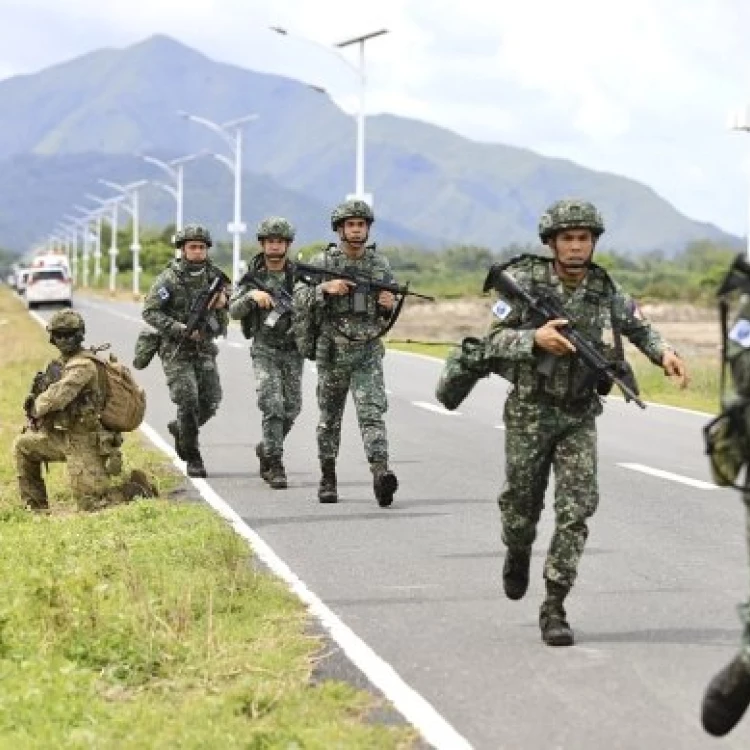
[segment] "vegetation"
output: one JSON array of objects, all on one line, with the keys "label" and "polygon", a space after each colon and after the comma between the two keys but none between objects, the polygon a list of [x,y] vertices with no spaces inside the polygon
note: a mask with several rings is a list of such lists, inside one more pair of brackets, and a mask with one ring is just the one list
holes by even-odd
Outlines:
[{"label": "vegetation", "polygon": [[[672,255],[657,251],[636,256],[625,255],[614,251],[596,253],[595,261],[613,272],[619,282],[643,303],[654,301],[708,303],[736,251],[730,247],[702,241],[689,244],[682,252]],[[475,245],[451,246],[439,251],[430,251],[408,246],[382,248],[390,260],[396,276],[402,282],[409,281],[416,290],[442,298],[456,298],[479,295],[488,268],[494,262],[501,262],[523,252],[544,253],[540,246],[512,244],[497,253]],[[170,242],[175,226],[170,225],[162,230],[146,229],[141,234],[142,288],[146,289],[155,276],[175,254]],[[131,285],[132,257],[128,250],[131,240],[126,230],[118,233],[118,244],[121,249],[118,259],[119,265],[118,288],[127,291]],[[232,247],[226,243],[219,243],[212,251],[212,258],[226,271],[230,271],[232,263]],[[323,243],[295,248],[296,256],[307,261],[323,248]],[[243,248],[243,260],[248,261],[259,249],[256,243]],[[109,229],[104,225],[102,247],[110,247]],[[104,289],[108,282],[107,271],[104,267],[98,286]]]},{"label": "vegetation", "polygon": [[53,353],[42,332],[8,289],[0,289],[0,342],[3,352],[0,380],[0,560],[0,668],[3,696],[0,706],[0,747],[39,748],[264,748],[404,748],[412,746],[416,734],[409,728],[368,723],[367,716],[376,703],[373,697],[341,682],[312,680],[322,643],[307,633],[307,611],[282,583],[256,568],[247,544],[204,504],[166,500],[182,483],[162,456],[133,437],[126,441],[126,467],[146,467],[157,482],[162,497],[92,514],[74,512],[60,465],[52,464],[46,476],[53,506],[50,514],[34,515],[21,508],[17,497],[11,444],[22,422],[22,405],[30,377]]}]

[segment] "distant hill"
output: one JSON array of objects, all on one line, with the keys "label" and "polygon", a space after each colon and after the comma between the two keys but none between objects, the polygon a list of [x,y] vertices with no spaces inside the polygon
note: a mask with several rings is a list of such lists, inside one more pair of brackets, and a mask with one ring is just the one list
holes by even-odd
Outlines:
[{"label": "distant hill", "polygon": [[[168,158],[205,149],[224,149],[216,135],[175,115],[180,108],[221,122],[255,111],[261,118],[246,129],[243,219],[250,225],[268,213],[287,215],[299,225],[301,242],[331,238],[327,220],[331,207],[351,190],[354,158],[354,122],[327,97],[299,82],[218,63],[166,36],[155,36],[123,50],[102,49],[31,75],[0,81],[0,245],[19,248],[47,232],[87,192],[102,193],[97,177],[120,181],[164,176],[131,155],[138,151]],[[368,118],[367,187],[375,194],[376,236],[381,243],[409,243],[432,247],[455,243],[476,244],[498,249],[512,242],[534,242],[537,218],[542,208],[561,196],[578,195],[596,201],[609,224],[603,245],[626,252],[673,251],[698,238],[739,244],[740,240],[712,225],[688,219],[646,185],[623,177],[584,168],[569,161],[544,157],[526,149],[475,142],[433,125],[390,115]],[[220,230],[231,217],[231,179],[224,167],[208,159],[186,166],[186,216],[204,219]],[[158,190],[144,199],[145,220],[165,224],[173,219],[173,199]]]}]

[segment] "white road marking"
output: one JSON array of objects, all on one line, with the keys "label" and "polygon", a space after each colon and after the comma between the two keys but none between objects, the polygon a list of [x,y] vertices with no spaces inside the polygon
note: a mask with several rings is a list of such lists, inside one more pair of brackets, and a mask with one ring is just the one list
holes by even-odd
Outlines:
[{"label": "white road marking", "polygon": [[618,463],[617,465],[627,469],[675,482],[687,485],[695,488],[707,490],[714,490],[718,487],[711,483],[662,470],[636,463]]},{"label": "white road marking", "polygon": [[505,425],[499,424],[500,425],[495,425],[495,429],[504,430],[505,430]]},{"label": "white road marking", "polygon": [[441,414],[451,416],[459,416],[462,414],[460,412],[450,411],[441,406],[427,402],[421,401],[413,401],[412,404],[418,407]]},{"label": "white road marking", "polygon": [[[419,694],[400,677],[393,667],[382,659],[358,636],[315,594],[306,585],[272,549],[231,507],[210,485],[206,479],[189,479],[206,502],[220,515],[230,522],[235,531],[249,542],[256,556],[294,592],[307,606],[310,613],[317,618],[353,664],[391,701],[396,709],[438,750],[471,750],[471,745]],[[173,450],[152,427],[144,423],[140,429],[158,448],[173,458],[175,465],[184,472],[185,464],[178,460]]]},{"label": "white road marking", "polygon": [[[250,543],[254,553],[276,575],[283,580],[308,608],[311,615],[318,619],[347,657],[392,703],[408,722],[414,726],[426,740],[438,750],[472,750],[470,743],[451,726],[427,701],[401,678],[391,665],[383,660],[326,605],[306,585],[272,549],[230,506],[204,479],[188,478],[208,504],[231,524],[235,531]],[[170,457],[177,468],[185,475],[186,464],[178,458],[173,448],[149,425],[144,422],[139,429],[154,445]],[[31,316],[44,327],[47,321],[32,311]]]}]

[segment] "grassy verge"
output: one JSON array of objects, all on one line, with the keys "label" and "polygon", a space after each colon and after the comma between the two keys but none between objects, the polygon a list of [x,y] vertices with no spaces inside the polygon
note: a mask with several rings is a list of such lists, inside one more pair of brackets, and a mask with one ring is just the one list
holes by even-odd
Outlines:
[{"label": "grassy verge", "polygon": [[[694,359],[686,361],[692,382],[686,390],[680,390],[670,378],[665,377],[661,369],[652,365],[644,356],[637,353],[628,356],[640,386],[642,399],[648,401],[713,413],[718,412],[719,374],[718,364],[715,360],[705,359]],[[388,344],[389,348],[431,356],[441,359],[445,358],[452,347],[440,345],[410,344]],[[613,395],[620,393],[615,386]]]},{"label": "grassy verge", "polygon": [[19,508],[10,446],[22,422],[21,405],[31,376],[53,353],[42,332],[8,291],[0,289],[0,345],[2,352],[0,407],[0,586],[0,734],[2,747],[27,748],[353,748],[407,748],[414,742],[412,729],[369,724],[365,718],[376,702],[370,695],[333,680],[312,684],[311,675],[322,644],[305,633],[307,618],[304,608],[276,579],[253,569],[247,544],[203,504],[167,502],[164,498],[182,482],[161,456],[132,436],[127,441],[127,465],[148,466],[158,482],[163,497],[88,515],[74,512],[60,467],[52,466],[47,476],[53,512],[39,517]]}]

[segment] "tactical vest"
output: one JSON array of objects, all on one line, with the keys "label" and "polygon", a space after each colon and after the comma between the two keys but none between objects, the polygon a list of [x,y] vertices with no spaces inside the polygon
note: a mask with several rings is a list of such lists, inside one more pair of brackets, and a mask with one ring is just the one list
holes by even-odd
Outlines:
[{"label": "tactical vest", "polygon": [[[573,291],[560,293],[560,286],[553,277],[553,260],[537,256],[523,256],[522,261],[530,266],[526,288],[534,296],[541,294],[554,295],[561,301],[578,331],[602,351],[605,357],[613,362],[624,358],[619,332],[613,330],[614,323],[613,306],[615,287],[606,270],[592,263],[584,281]],[[598,392],[603,395],[595,374],[573,355],[556,358],[554,371],[550,377],[541,376],[537,370],[542,353],[535,352],[535,362],[516,362],[512,379],[515,387],[521,397],[535,399],[575,409],[592,402]],[[539,323],[527,319],[522,321],[520,328],[537,328]],[[605,330],[612,333],[612,343],[605,344],[604,338]],[[512,276],[514,264],[507,267]]]}]

